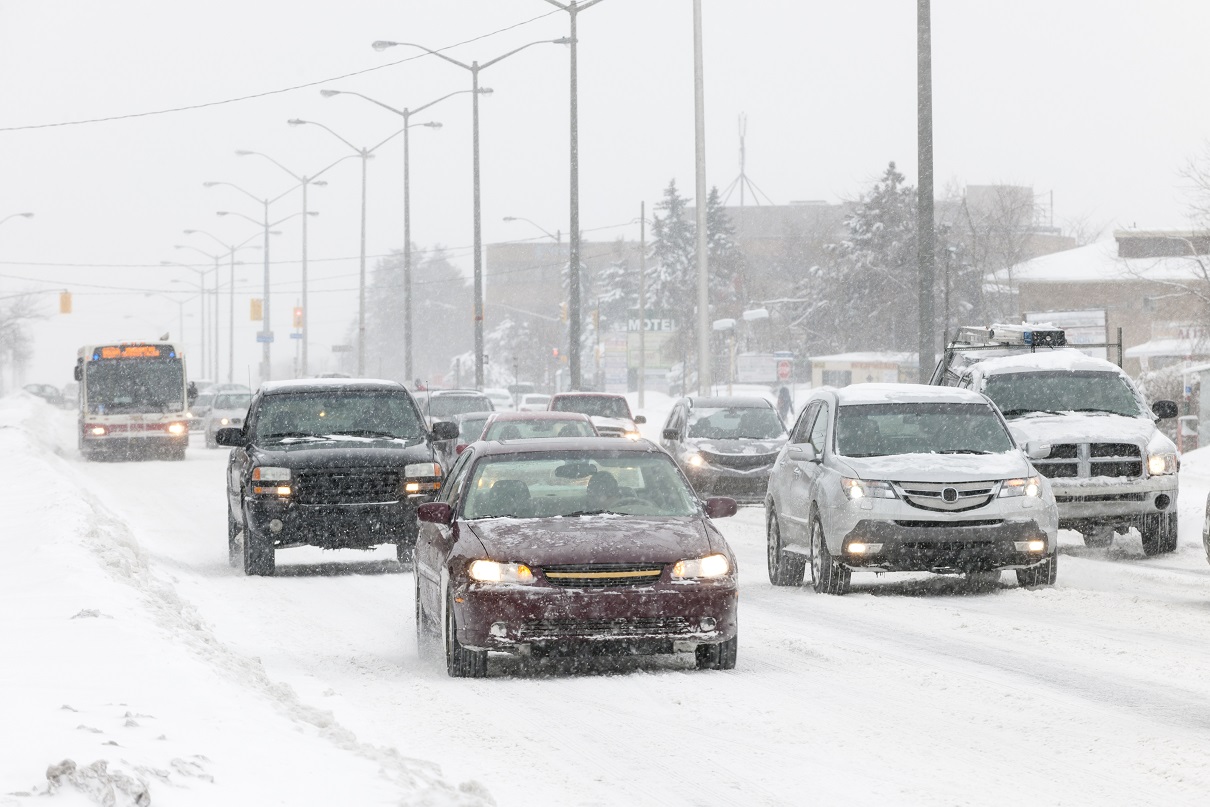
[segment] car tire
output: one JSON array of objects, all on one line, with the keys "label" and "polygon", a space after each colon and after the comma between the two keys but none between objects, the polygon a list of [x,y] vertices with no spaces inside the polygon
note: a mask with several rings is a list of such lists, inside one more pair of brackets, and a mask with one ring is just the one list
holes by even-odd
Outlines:
[{"label": "car tire", "polygon": [[1023,588],[1035,588],[1051,586],[1055,583],[1057,576],[1058,555],[1057,551],[1040,564],[1029,568],[1016,570],[1018,585]]},{"label": "car tire", "polygon": [[275,572],[275,550],[271,541],[258,536],[250,527],[250,521],[245,513],[244,526],[243,556],[245,574],[249,576],[272,576]]},{"label": "car tire", "polygon": [[238,536],[241,530],[239,526],[236,522],[230,505],[228,505],[228,533],[229,565],[234,568],[239,565],[240,551],[240,543],[238,540]]},{"label": "car tire", "polygon": [[767,557],[769,580],[775,586],[800,586],[803,582],[807,560],[798,554],[785,552],[781,540],[779,520],[775,511],[771,511],[767,521]]},{"label": "car tire", "polygon": [[447,672],[451,677],[464,678],[478,678],[485,677],[487,673],[487,651],[478,651],[467,649],[460,644],[457,638],[457,629],[452,596],[447,596],[444,638]]},{"label": "car tire", "polygon": [[813,513],[811,520],[810,547],[811,551],[810,562],[812,577],[812,586],[815,592],[834,595],[842,595],[848,592],[851,579],[851,571],[835,561],[827,545],[818,514]]},{"label": "car tire", "polygon": [[708,669],[713,670],[730,670],[735,668],[737,659],[738,639],[738,634],[730,639],[720,643],[698,645],[695,651],[696,668],[700,670]]},{"label": "car tire", "polygon": [[419,575],[414,575],[415,611],[415,622],[418,653],[421,658],[428,658],[433,655],[436,648],[437,633],[433,631],[427,614],[423,606],[421,596]]},{"label": "car tire", "polygon": [[1177,520],[1175,512],[1145,515],[1139,525],[1140,535],[1145,556],[1153,556],[1175,551],[1177,539]]},{"label": "car tire", "polygon": [[1090,548],[1106,548],[1112,545],[1114,538],[1114,530],[1112,526],[1106,525],[1102,525],[1082,533],[1083,539],[1086,546]]}]

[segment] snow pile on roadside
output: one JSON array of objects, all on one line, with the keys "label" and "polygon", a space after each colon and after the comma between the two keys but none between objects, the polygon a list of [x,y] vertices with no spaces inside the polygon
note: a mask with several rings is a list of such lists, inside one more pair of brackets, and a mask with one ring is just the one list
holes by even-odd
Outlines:
[{"label": "snow pile on roadside", "polygon": [[[33,804],[52,794],[62,803],[130,805],[173,804],[377,804],[476,805],[493,803],[477,784],[456,787],[445,781],[436,765],[402,757],[396,750],[363,744],[328,713],[302,703],[290,688],[269,679],[258,660],[236,654],[223,645],[159,570],[151,568],[129,528],[80,488],[75,468],[54,454],[71,450],[61,444],[63,413],[23,394],[0,399],[0,501],[5,520],[0,583],[6,614],[0,628],[0,788],[0,806]],[[167,487],[141,492],[148,497],[178,495]]]}]

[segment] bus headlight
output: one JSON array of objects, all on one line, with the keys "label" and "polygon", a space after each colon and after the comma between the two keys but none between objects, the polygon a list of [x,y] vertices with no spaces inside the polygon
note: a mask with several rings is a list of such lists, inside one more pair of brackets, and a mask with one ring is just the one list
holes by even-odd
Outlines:
[{"label": "bus headlight", "polygon": [[188,429],[186,424],[178,422],[173,422],[168,425],[167,430],[171,435],[179,436],[187,433]]}]

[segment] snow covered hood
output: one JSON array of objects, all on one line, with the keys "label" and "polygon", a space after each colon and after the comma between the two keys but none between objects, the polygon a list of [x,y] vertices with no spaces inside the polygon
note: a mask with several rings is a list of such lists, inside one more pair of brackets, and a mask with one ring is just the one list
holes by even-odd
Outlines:
[{"label": "snow covered hood", "polygon": [[750,438],[736,439],[691,438],[686,441],[698,450],[719,455],[775,455],[786,441],[788,436],[784,435],[778,438],[766,439],[754,439]]},{"label": "snow covered hood", "polygon": [[917,453],[861,458],[837,457],[837,462],[848,466],[853,476],[868,480],[950,483],[1015,478],[1031,475],[1031,468],[1022,452],[1015,450],[997,454],[985,455]]},{"label": "snow covered hood", "polygon": [[589,417],[596,428],[603,433],[613,431],[634,432],[637,428],[632,419],[616,418],[594,415]]},{"label": "snow covered hood", "polygon": [[488,557],[538,566],[564,564],[647,562],[671,563],[684,559],[704,556],[713,550],[701,517],[668,518],[604,515],[531,519],[497,518],[469,522],[471,529],[483,545]]},{"label": "snow covered hood", "polygon": [[1151,420],[1140,417],[1129,417],[1113,414],[1072,413],[1063,415],[1026,415],[1008,421],[1011,433],[1021,446],[1030,441],[1038,441],[1052,444],[1098,442],[1132,443],[1146,447],[1157,437],[1170,444],[1166,437],[1160,434]]}]

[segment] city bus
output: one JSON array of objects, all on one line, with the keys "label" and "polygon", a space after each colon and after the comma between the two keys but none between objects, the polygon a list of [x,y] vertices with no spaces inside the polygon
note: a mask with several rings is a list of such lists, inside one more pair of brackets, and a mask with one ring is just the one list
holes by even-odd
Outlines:
[{"label": "city bus", "polygon": [[189,439],[189,406],[197,390],[187,379],[183,350],[177,344],[166,342],[119,342],[110,344],[88,345],[79,348],[74,377],[79,383],[79,446],[82,456],[89,460],[105,457],[124,459],[162,458],[183,461]]}]

